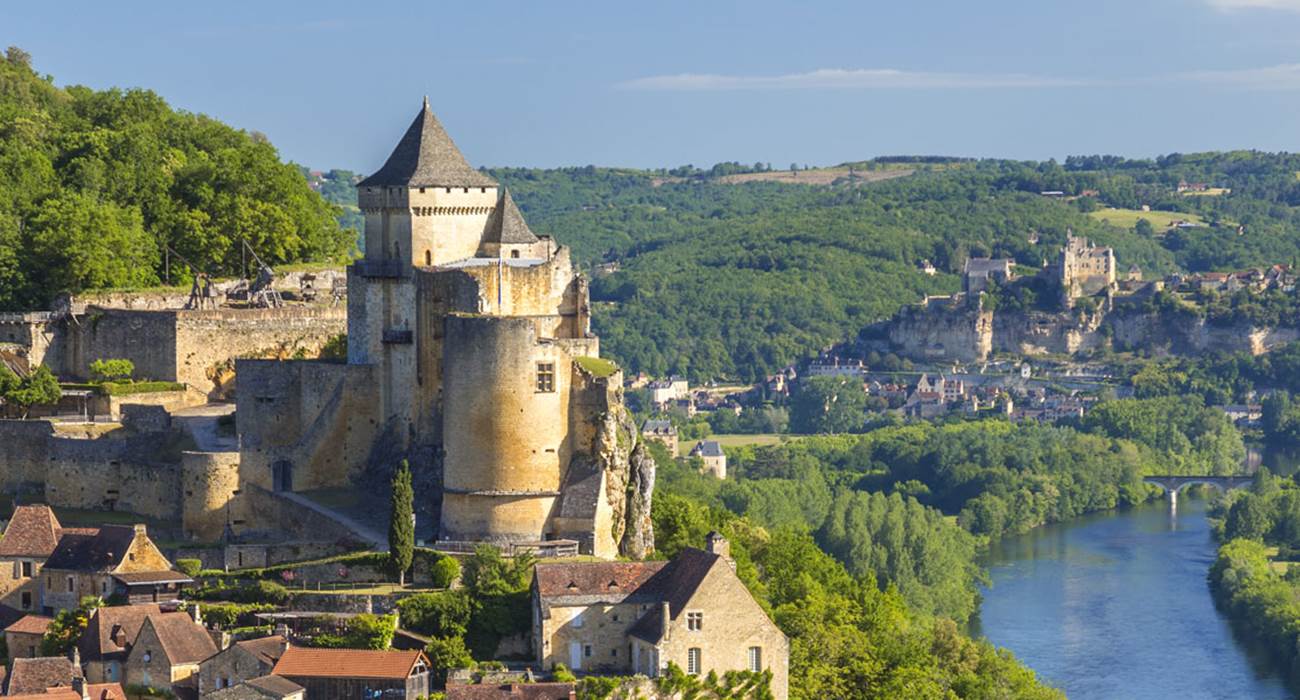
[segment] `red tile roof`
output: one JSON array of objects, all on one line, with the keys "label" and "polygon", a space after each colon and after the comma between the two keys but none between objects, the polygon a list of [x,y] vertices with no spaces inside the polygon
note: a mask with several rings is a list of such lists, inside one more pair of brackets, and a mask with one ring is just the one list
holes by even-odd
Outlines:
[{"label": "red tile roof", "polygon": [[4,631],[9,632],[43,635],[54,620],[48,617],[37,615],[27,615],[5,628]]},{"label": "red tile roof", "polygon": [[23,505],[16,508],[0,540],[0,557],[22,557],[45,558],[53,552],[57,545],[61,526],[51,509],[45,505]]},{"label": "red tile roof", "polygon": [[297,647],[290,647],[283,654],[272,671],[273,675],[290,678],[327,677],[344,678],[403,679],[411,675],[417,663],[423,663],[426,668],[429,662],[421,651],[386,651],[347,649],[328,649]]},{"label": "red tile roof", "polygon": [[47,689],[62,686],[70,686],[73,678],[82,676],[81,669],[75,667],[69,659],[61,656],[54,657],[18,658],[13,660],[8,679],[7,690],[8,694],[41,693]]},{"label": "red tile roof", "polygon": [[[19,698],[29,700],[82,700],[82,696],[68,687],[48,688],[41,692],[4,696],[8,698]],[[105,683],[103,684],[87,684],[88,697],[92,700],[127,700],[127,696],[119,683]]]},{"label": "red tile roof", "polygon": [[586,562],[564,563],[538,563],[535,568],[535,580],[541,598],[568,596],[611,595],[626,595],[637,591],[669,563],[664,561],[646,561],[642,562]]}]

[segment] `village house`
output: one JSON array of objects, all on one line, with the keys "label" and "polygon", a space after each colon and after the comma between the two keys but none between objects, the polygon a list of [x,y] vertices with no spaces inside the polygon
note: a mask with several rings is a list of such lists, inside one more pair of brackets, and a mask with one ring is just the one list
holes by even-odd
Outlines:
[{"label": "village house", "polygon": [[198,691],[202,694],[235,686],[242,682],[269,675],[283,653],[289,646],[288,638],[279,634],[255,639],[238,641],[200,663],[198,678]]},{"label": "village house", "polygon": [[667,379],[655,381],[649,384],[652,404],[662,407],[681,399],[689,397],[689,383],[685,378],[674,375]]},{"label": "village house", "polygon": [[703,463],[702,473],[708,473],[719,479],[726,479],[727,460],[726,455],[718,441],[704,440],[697,443],[690,451],[689,456],[700,458]]},{"label": "village house", "polygon": [[350,700],[354,698],[381,697],[396,700],[413,700],[430,694],[429,661],[421,651],[381,651],[371,650],[307,648],[291,646],[281,654],[272,674],[302,686],[310,700]]},{"label": "village house", "polygon": [[47,613],[77,607],[81,599],[87,596],[109,597],[118,596],[134,603],[178,600],[181,588],[193,582],[191,578],[173,570],[171,564],[148,536],[145,524],[131,526],[110,525],[90,530],[65,531],[43,568],[42,607]]},{"label": "village house", "polygon": [[0,541],[0,603],[13,608],[26,611],[41,609],[41,590],[39,578],[48,558],[53,554],[62,536],[69,533],[82,534],[95,532],[91,529],[73,529],[63,528],[51,509],[45,505],[21,505],[16,507]]},{"label": "village house", "polygon": [[744,670],[771,673],[771,689],[775,700],[788,698],[788,640],[760,607],[736,575],[727,540],[716,532],[708,534],[707,551],[688,547],[670,561],[537,563],[532,584],[533,642],[538,664],[548,670],[561,663],[576,671],[592,673],[661,675],[672,663],[693,676]]},{"label": "village house", "polygon": [[963,291],[968,295],[975,295],[987,288],[991,281],[1000,284],[1004,284],[1014,279],[1014,260],[1007,258],[968,258],[965,263],[963,273]]},{"label": "village house", "polygon": [[659,442],[665,446],[670,455],[676,456],[678,445],[678,433],[669,419],[647,419],[642,426],[641,435],[647,441],[654,441]]},{"label": "village house", "polygon": [[304,687],[278,676],[268,675],[247,680],[232,686],[200,695],[203,700],[307,700]]},{"label": "village house", "polygon": [[121,685],[116,683],[102,684],[93,684],[87,683],[81,678],[73,678],[69,685],[52,686],[40,692],[8,694],[4,697],[16,700],[129,700]]},{"label": "village house", "polygon": [[89,682],[118,682],[124,679],[124,666],[130,649],[146,617],[163,614],[158,604],[141,604],[136,605],[101,607],[94,609],[76,647]]},{"label": "village house", "polygon": [[53,620],[52,618],[38,615],[27,615],[5,628],[4,635],[9,658],[33,658],[38,656],[41,640]]},{"label": "village house", "polygon": [[145,617],[127,655],[123,668],[126,685],[143,685],[170,689],[178,685],[191,688],[196,687],[196,679],[192,678],[198,671],[200,662],[217,653],[217,645],[202,624],[196,605],[190,613],[180,612],[163,613]]}]

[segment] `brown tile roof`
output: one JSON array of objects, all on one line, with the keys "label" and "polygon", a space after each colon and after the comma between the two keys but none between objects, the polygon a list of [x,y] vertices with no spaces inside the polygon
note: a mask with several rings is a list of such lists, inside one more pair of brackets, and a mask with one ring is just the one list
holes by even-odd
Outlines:
[{"label": "brown tile roof", "polygon": [[45,568],[78,571],[108,571],[118,566],[126,555],[135,537],[135,529],[130,526],[109,525],[100,528],[92,534],[86,534],[67,532],[60,538],[57,546],[45,563]]},{"label": "brown tile roof", "polygon": [[53,621],[53,618],[37,615],[27,615],[10,625],[4,628],[4,632],[10,632],[43,635]]},{"label": "brown tile roof", "polygon": [[21,505],[16,508],[0,540],[0,557],[27,557],[42,558],[50,556],[57,546],[61,526],[52,510],[47,505]]},{"label": "brown tile roof", "polygon": [[246,684],[274,697],[281,697],[304,691],[303,687],[287,679],[274,674],[246,680]]},{"label": "brown tile roof", "polygon": [[[18,698],[30,700],[82,700],[82,696],[68,687],[61,687],[57,688],[50,688],[40,692],[6,696],[6,698]],[[88,697],[92,700],[127,700],[127,696],[120,684],[116,683],[87,684]]]},{"label": "brown tile roof", "polygon": [[[127,647],[135,638],[147,616],[162,614],[159,605],[152,603],[135,605],[106,607],[98,608],[92,615],[78,643],[78,649],[83,661],[93,660],[97,661],[102,660],[107,656],[124,653]],[[119,630],[125,643],[120,646],[113,641],[114,632]]]},{"label": "brown tile roof", "polygon": [[512,244],[522,244],[535,243],[540,239],[531,231],[507,189],[502,195],[488,220],[483,237],[483,241]]},{"label": "brown tile roof", "polygon": [[274,666],[282,654],[287,640],[282,635],[273,635],[266,637],[236,642],[235,646],[248,652],[264,663]]},{"label": "brown tile roof", "polygon": [[417,663],[422,662],[427,668],[428,662],[421,651],[386,651],[347,649],[331,649],[291,647],[280,657],[273,671],[274,675],[291,678],[327,677],[344,678],[400,679],[410,676]]},{"label": "brown tile roof", "polygon": [[446,688],[446,700],[567,700],[575,696],[575,683],[547,682],[545,683],[519,683],[502,685],[462,684],[448,684]]},{"label": "brown tile roof", "polygon": [[430,109],[426,98],[421,110],[381,168],[372,175],[359,183],[358,187],[377,186],[437,186],[472,187],[496,186],[496,181],[471,167]]},{"label": "brown tile roof", "polygon": [[668,562],[661,561],[623,562],[602,562],[538,563],[535,567],[535,581],[540,597],[546,598],[574,596],[611,595],[625,596],[641,590]]},{"label": "brown tile roof", "polygon": [[42,693],[47,689],[62,686],[70,686],[73,678],[82,676],[81,669],[74,666],[67,657],[54,657],[18,658],[13,660],[7,682],[7,694]]},{"label": "brown tile roof", "polygon": [[172,665],[177,665],[198,663],[216,654],[218,650],[213,640],[204,627],[195,623],[186,612],[175,612],[146,617],[142,627],[151,625],[162,644],[164,653]]}]

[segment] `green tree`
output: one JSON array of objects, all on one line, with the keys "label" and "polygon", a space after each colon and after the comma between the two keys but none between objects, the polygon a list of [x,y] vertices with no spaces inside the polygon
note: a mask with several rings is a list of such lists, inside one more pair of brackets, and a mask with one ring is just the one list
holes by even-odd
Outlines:
[{"label": "green tree", "polygon": [[88,625],[90,617],[97,608],[103,607],[105,601],[95,596],[87,596],[81,600],[77,608],[61,610],[55,617],[42,638],[39,651],[41,656],[61,656],[67,653],[80,638]]},{"label": "green tree", "polygon": [[828,433],[861,432],[866,422],[867,396],[859,379],[845,376],[814,376],[800,381],[797,391],[793,397],[790,413],[791,428],[796,432],[807,433]]},{"label": "green tree", "polygon": [[61,391],[57,380],[49,369],[43,365],[38,367],[27,376],[20,379],[16,384],[10,379],[0,376],[0,388],[8,386],[8,390],[1,396],[6,404],[19,408],[24,419],[33,405],[53,405],[60,399]]},{"label": "green tree", "polygon": [[408,462],[404,459],[395,471],[392,481],[390,507],[390,520],[388,533],[390,566],[399,579],[399,584],[404,586],[405,573],[412,564],[414,552],[414,520],[412,479]]},{"label": "green tree", "polygon": [[430,661],[431,669],[431,678],[435,687],[441,687],[445,684],[449,671],[460,669],[474,668],[476,664],[462,637],[457,636],[442,638],[433,638],[425,648],[425,652]]},{"label": "green tree", "polygon": [[431,585],[436,588],[450,588],[461,574],[461,567],[458,560],[451,556],[441,556],[431,564]]},{"label": "green tree", "polygon": [[1273,514],[1264,499],[1253,493],[1245,493],[1233,503],[1224,524],[1224,538],[1229,539],[1245,539],[1262,540],[1273,528]]},{"label": "green tree", "polygon": [[129,379],[134,372],[134,364],[130,359],[113,358],[105,359],[101,358],[93,361],[89,368],[95,378],[102,381],[109,381]]}]

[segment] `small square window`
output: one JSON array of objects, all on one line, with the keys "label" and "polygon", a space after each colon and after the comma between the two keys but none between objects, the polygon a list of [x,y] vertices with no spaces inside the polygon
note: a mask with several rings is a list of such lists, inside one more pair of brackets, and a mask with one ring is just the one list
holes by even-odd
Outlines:
[{"label": "small square window", "polygon": [[536,391],[539,392],[549,393],[555,391],[555,364],[551,362],[537,362]]},{"label": "small square window", "polygon": [[687,612],[687,625],[689,631],[701,631],[703,623],[703,612]]}]

